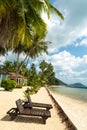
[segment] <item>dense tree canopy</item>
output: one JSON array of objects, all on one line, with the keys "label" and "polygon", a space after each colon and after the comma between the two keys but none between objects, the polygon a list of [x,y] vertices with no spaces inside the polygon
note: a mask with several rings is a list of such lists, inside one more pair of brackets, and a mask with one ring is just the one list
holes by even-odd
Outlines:
[{"label": "dense tree canopy", "polygon": [[63,17],[61,13],[54,7],[53,6],[49,1],[50,0],[0,0],[0,45],[4,45],[9,44],[13,46],[15,46],[19,44],[20,43],[25,45],[25,44],[29,46],[32,45],[32,40],[35,32],[40,38],[42,38],[46,36],[47,29],[46,24],[42,18],[41,15],[43,11],[48,14],[48,18],[50,18],[50,12],[56,13],[57,15],[63,19]]},{"label": "dense tree canopy", "polygon": [[[45,41],[45,37],[47,33],[47,26],[45,22],[42,18],[42,14],[43,12],[47,14],[49,20],[50,16],[50,13],[54,13],[60,17],[62,19],[64,19],[62,13],[61,15],[60,11],[55,8],[49,1],[50,0],[0,0],[0,55],[3,55],[7,54],[7,51],[11,50],[12,52],[17,54],[17,59],[15,62],[11,62],[7,61],[2,66],[1,64],[0,69],[2,69],[7,72],[12,71],[17,73],[15,74],[21,74],[24,76],[28,77],[28,85],[34,86],[32,87],[36,89],[38,88],[38,86],[46,84],[55,84],[57,80],[56,81],[55,75],[52,64],[50,63],[48,64],[47,62],[43,61],[40,63],[39,68],[41,69],[40,72],[37,72],[34,64],[32,64],[30,70],[28,67],[27,69],[27,64],[25,63],[26,59],[28,62],[29,58],[35,58],[44,52],[47,54],[48,54],[47,49],[47,45],[51,42]],[[19,57],[21,53],[25,53],[25,57],[24,61],[20,62],[19,61]]]},{"label": "dense tree canopy", "polygon": [[[36,67],[34,63],[31,64],[30,68],[27,68],[26,64],[23,64],[22,68],[21,69],[20,74],[28,78],[28,85],[31,85],[35,86],[40,85],[38,86],[46,84],[50,85],[54,84],[58,84],[56,77],[55,79],[55,74],[53,66],[51,63],[47,63],[47,62],[43,60],[39,65],[40,71],[38,71],[37,72]],[[6,61],[3,66],[0,67],[1,69],[7,72],[12,72],[10,71],[15,72],[16,72],[17,62],[13,61],[15,62]],[[21,61],[19,64],[19,67],[22,63]],[[45,68],[44,66],[45,64]],[[43,68],[45,69],[42,69]]]}]

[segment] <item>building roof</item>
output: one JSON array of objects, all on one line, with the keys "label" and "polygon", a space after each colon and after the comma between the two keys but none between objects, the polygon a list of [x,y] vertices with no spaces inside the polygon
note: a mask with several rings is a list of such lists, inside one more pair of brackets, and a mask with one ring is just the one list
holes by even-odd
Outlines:
[{"label": "building roof", "polygon": [[15,74],[17,73],[13,72],[9,72],[8,74],[8,78],[16,78],[16,75],[18,79],[19,78],[25,78],[23,76],[18,74],[18,75]]},{"label": "building roof", "polygon": [[7,74],[5,71],[1,70],[0,69],[0,74]]}]

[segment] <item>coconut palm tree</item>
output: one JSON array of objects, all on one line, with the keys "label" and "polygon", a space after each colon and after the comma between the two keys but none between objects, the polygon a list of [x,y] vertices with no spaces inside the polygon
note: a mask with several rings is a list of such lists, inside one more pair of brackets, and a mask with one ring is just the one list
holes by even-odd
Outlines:
[{"label": "coconut palm tree", "polygon": [[46,23],[44,21],[41,16],[43,10],[48,15],[48,19],[50,16],[50,12],[52,11],[56,13],[57,15],[63,19],[63,17],[61,13],[54,7],[50,4],[49,0],[0,0],[0,44],[2,45],[11,44],[13,46],[19,44],[19,43],[28,45],[28,46],[32,45],[32,37],[33,33],[31,32],[35,32],[37,33],[39,37],[43,38],[44,35],[45,37],[47,30]]},{"label": "coconut palm tree", "polygon": [[12,62],[8,61],[5,61],[4,65],[2,67],[3,70],[7,72],[9,72],[12,68]]},{"label": "coconut palm tree", "polygon": [[44,52],[47,54],[48,54],[47,50],[48,44],[52,43],[48,41],[43,40],[45,39],[40,39],[36,33],[33,38],[33,42],[31,47],[30,45],[30,47],[25,49],[25,54],[26,52],[27,56],[32,58],[32,59],[37,57]]},{"label": "coconut palm tree", "polygon": [[44,60],[40,63],[39,67],[41,70],[43,74],[44,72],[47,68],[48,67],[48,63]]},{"label": "coconut palm tree", "polygon": [[[21,53],[25,53],[25,57],[23,62],[22,63],[20,67],[17,67],[17,68],[16,72],[19,73],[23,64],[26,62],[27,64],[26,60],[29,60],[29,58],[35,58],[39,56],[41,54],[45,52],[47,54],[48,54],[47,49],[48,44],[52,43],[48,41],[43,40],[45,39],[39,39],[41,38],[37,36],[39,35],[35,34],[33,37],[33,42],[31,46],[28,46],[30,47],[20,44],[18,44],[18,47],[17,45],[14,49],[13,47],[13,52],[17,54],[18,56],[17,55],[18,59],[17,57],[17,63],[19,63],[19,57]],[[19,66],[18,64],[17,66]]]}]

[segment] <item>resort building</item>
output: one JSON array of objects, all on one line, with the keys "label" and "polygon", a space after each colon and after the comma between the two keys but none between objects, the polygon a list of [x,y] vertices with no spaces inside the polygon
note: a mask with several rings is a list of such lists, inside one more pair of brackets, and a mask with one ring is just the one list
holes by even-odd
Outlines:
[{"label": "resort building", "polygon": [[27,84],[27,78],[19,74],[18,75],[14,72],[9,72],[8,74],[8,78],[12,80],[15,80],[19,85],[20,83],[24,85],[26,82]]},{"label": "resort building", "polygon": [[6,73],[5,71],[1,70],[0,71],[0,87],[1,85],[2,80],[4,80],[8,78],[12,80],[15,80],[18,84],[22,84],[23,85],[27,84],[27,78],[19,74],[17,76],[15,72],[10,72]]}]

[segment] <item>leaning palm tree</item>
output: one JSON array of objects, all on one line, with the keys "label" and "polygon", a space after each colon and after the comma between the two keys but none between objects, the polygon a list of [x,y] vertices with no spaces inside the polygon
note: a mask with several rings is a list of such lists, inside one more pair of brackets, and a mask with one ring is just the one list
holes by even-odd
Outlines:
[{"label": "leaning palm tree", "polygon": [[[16,71],[16,80],[18,76],[18,75],[21,70],[21,69],[25,62],[27,63],[28,63],[29,58],[36,58],[37,57],[44,52],[47,54],[48,54],[47,49],[48,44],[52,42],[50,42],[46,41],[48,42],[44,41],[44,39],[40,39],[40,38],[37,34],[33,34],[33,42],[31,46],[28,46],[30,47],[20,44],[18,44],[15,48],[11,49],[14,51],[12,52],[17,54],[17,59],[16,64],[17,62]],[[19,57],[21,53],[25,53],[26,56],[25,56],[24,60],[21,65],[20,67],[19,64]],[[27,62],[26,61],[27,59]]]},{"label": "leaning palm tree", "polygon": [[[13,49],[13,53],[16,53],[17,55],[17,70],[16,68],[17,75],[19,73],[22,67],[25,62],[28,63],[29,58],[32,58],[33,59],[37,57],[41,54],[44,53],[48,54],[47,50],[48,44],[52,43],[48,41],[43,40],[45,39],[40,39],[40,37],[36,34],[34,34],[33,38],[33,42],[31,46],[28,46],[30,47],[21,44],[17,44],[19,45],[14,48]],[[21,53],[24,53],[25,55],[24,61],[22,63],[20,67],[19,68],[18,62],[19,64],[19,57]]]},{"label": "leaning palm tree", "polygon": [[16,81],[18,76],[19,71],[18,73],[19,67],[19,57],[21,53],[23,53],[25,46],[19,43],[16,47],[12,49],[13,53],[15,53],[17,55],[16,66]]},{"label": "leaning palm tree", "polygon": [[32,33],[33,31],[37,33],[40,38],[41,36],[41,38],[46,35],[47,29],[46,24],[42,18],[41,15],[43,10],[48,15],[48,19],[50,16],[50,12],[52,11],[56,13],[57,15],[63,19],[63,17],[61,13],[54,7],[50,4],[49,0],[0,0],[0,44],[2,45],[11,44],[12,46],[15,45],[19,44],[19,43],[28,45],[28,46],[32,45],[33,42],[32,37]]},{"label": "leaning palm tree", "polygon": [[48,54],[47,47],[48,49],[48,44],[52,43],[48,41],[45,41],[44,38],[42,39],[39,38],[37,34],[35,34],[33,38],[33,42],[31,47],[30,45],[30,47],[25,49],[25,53],[28,57],[32,58],[32,59],[37,57],[43,53],[44,51],[47,55]]}]

